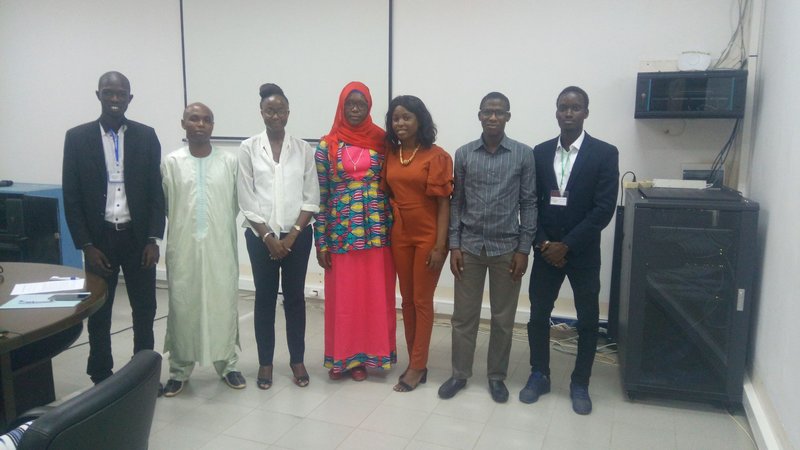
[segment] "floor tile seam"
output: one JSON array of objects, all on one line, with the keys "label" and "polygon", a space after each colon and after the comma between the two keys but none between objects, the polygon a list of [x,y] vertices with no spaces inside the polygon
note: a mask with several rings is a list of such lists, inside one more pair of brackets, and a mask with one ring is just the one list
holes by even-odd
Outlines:
[{"label": "floor tile seam", "polygon": [[[419,426],[411,437],[404,435],[400,435],[392,433],[391,430],[387,431],[381,430],[376,430],[372,428],[362,428],[366,421],[376,411],[374,411],[368,416],[367,416],[357,428],[380,433],[384,433],[389,435],[403,438],[411,441],[430,418],[433,413],[431,412],[424,412],[425,416],[421,422]],[[411,413],[416,413],[422,411],[408,409],[392,405],[391,406],[396,408],[403,409]]]},{"label": "floor tile seam", "polygon": [[642,428],[647,428],[657,430],[666,431],[670,431],[674,433],[678,433],[678,428],[676,423],[674,419],[670,420],[670,424],[666,426],[656,425],[654,421],[649,422],[645,423],[637,422],[633,420],[629,420],[624,418],[618,418],[615,414],[612,420],[612,425],[620,424]]},{"label": "floor tile seam", "polygon": [[[415,441],[422,442],[435,445],[453,449],[462,449],[459,447],[454,447],[443,445],[437,442],[433,442],[419,437],[420,432],[424,427],[424,423],[420,428],[409,441],[409,444]],[[470,449],[475,449],[486,426],[485,424],[478,422],[469,421],[481,426],[481,429],[474,441]],[[441,416],[450,419],[452,419],[452,417],[447,416]],[[431,413],[431,416],[436,415],[442,415]],[[430,420],[430,417],[427,419]]]},{"label": "floor tile seam", "polygon": [[[525,432],[531,430],[521,430],[516,428],[499,426],[494,426],[493,424],[490,428],[490,424],[486,423],[477,439],[475,444],[473,448],[478,445],[485,433],[491,428],[499,429],[503,430],[519,432]],[[539,448],[541,448],[544,442],[544,441],[548,427],[544,427],[542,431],[541,440]]]},{"label": "floor tile seam", "polygon": [[[221,433],[215,433],[211,431],[207,430],[203,430],[183,424],[170,423],[173,426],[163,428],[154,434],[149,435],[151,440],[160,436],[166,436],[170,433],[175,433],[175,427],[193,431],[200,430],[211,435],[215,437]],[[180,437],[184,436],[182,433]]]},{"label": "floor tile seam", "polygon": [[[439,405],[440,401],[437,401],[432,408],[428,409],[416,408],[405,406],[398,405],[391,403],[386,403],[391,401],[392,397],[390,394],[380,405],[400,407],[406,409],[410,411],[423,413],[427,414],[431,414],[436,408]],[[431,395],[435,396],[437,394],[433,393]]]},{"label": "floor tile seam", "polygon": [[227,406],[240,408],[248,410],[243,417],[250,414],[258,409],[258,407],[249,404],[235,403],[227,402],[219,400],[215,400],[215,398],[209,398],[203,404],[198,407],[209,407],[213,409],[217,403],[221,403]]},{"label": "floor tile seam", "polygon": [[[553,419],[554,414],[555,406],[551,404],[551,405],[546,407],[548,411],[545,411],[545,415],[547,418],[546,422],[543,426],[544,430],[548,430]],[[520,405],[524,405],[526,410],[529,407],[535,408],[538,405],[534,404],[528,404],[520,403]],[[519,430],[517,428],[509,427],[503,427],[501,424],[500,427],[510,429]],[[491,421],[491,416],[490,419]],[[488,425],[488,420],[487,423]]]},{"label": "floor tile seam", "polygon": [[271,445],[275,446],[282,439],[290,433],[296,428],[302,426],[305,421],[312,422],[323,423],[329,425],[333,425],[338,427],[342,427],[350,429],[349,431],[336,445],[337,449],[356,428],[348,425],[333,423],[309,417],[305,417],[294,426],[282,435]]},{"label": "floor tile seam", "polygon": [[270,447],[278,445],[277,443],[281,441],[285,437],[289,435],[297,428],[302,426],[304,421],[309,420],[307,421],[311,421],[322,422],[308,417],[299,417],[299,421],[279,436],[271,443],[270,442]]},{"label": "floor tile seam", "polygon": [[268,401],[256,408],[265,411],[278,413],[292,416],[302,420],[302,419],[306,419],[310,417],[311,412],[319,406],[319,405],[314,406],[309,412],[303,415],[300,415],[297,413],[289,411],[277,409],[273,409],[269,408]]},{"label": "floor tile seam", "polygon": [[[561,440],[567,440],[571,442],[577,443],[588,447],[586,448],[591,448],[592,445],[597,443],[598,439],[594,438],[590,438],[586,437],[573,435],[569,436],[565,436],[557,433],[549,426],[547,432],[545,435],[545,442],[550,436],[554,439]],[[606,448],[611,448],[611,435],[609,432],[608,439],[602,440],[601,444],[605,444]]]},{"label": "floor tile seam", "polygon": [[[193,421],[191,422],[183,422],[179,423],[173,422],[172,425],[178,425],[193,429],[198,430],[209,432],[218,435],[223,433],[244,418],[248,413],[243,416],[236,419],[229,426],[218,432],[209,431],[208,429],[200,425]],[[177,420],[183,417],[179,417],[175,419]]]},{"label": "floor tile seam", "polygon": [[228,429],[217,435],[219,436],[223,436],[253,443],[259,445],[263,446],[264,445],[268,446],[272,446],[277,440],[271,442],[267,442],[259,441],[243,437],[239,435],[234,435],[226,433],[230,428]]},{"label": "floor tile seam", "polygon": [[[351,426],[355,429],[359,428],[359,426],[363,424],[375,411],[382,404],[382,400],[375,404],[369,411],[361,420],[357,425],[348,425],[335,422],[329,422],[323,419],[319,419],[311,418],[311,415],[325,403],[325,400],[321,403],[313,410],[309,413],[308,417],[312,419],[317,420],[323,421],[327,423],[332,423],[338,425]],[[349,399],[351,398],[345,395],[343,396]],[[357,397],[352,399],[357,400]]]}]

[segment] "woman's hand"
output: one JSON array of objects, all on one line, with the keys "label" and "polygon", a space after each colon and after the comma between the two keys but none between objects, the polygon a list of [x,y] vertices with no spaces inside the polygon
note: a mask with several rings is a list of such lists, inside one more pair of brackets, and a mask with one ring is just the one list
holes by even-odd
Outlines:
[{"label": "woman's hand", "polygon": [[277,260],[281,259],[288,255],[290,250],[287,250],[281,240],[277,239],[274,234],[270,234],[263,240],[269,252],[272,259]]},{"label": "woman's hand", "polygon": [[317,250],[316,254],[318,263],[323,269],[327,270],[332,267],[331,256],[327,250]]},{"label": "woman's hand", "polygon": [[299,232],[292,231],[279,241],[283,244],[285,249],[290,252],[294,245],[298,236],[299,236]]},{"label": "woman's hand", "polygon": [[428,270],[435,272],[439,271],[443,266],[447,253],[444,248],[433,248],[429,254],[426,263]]}]

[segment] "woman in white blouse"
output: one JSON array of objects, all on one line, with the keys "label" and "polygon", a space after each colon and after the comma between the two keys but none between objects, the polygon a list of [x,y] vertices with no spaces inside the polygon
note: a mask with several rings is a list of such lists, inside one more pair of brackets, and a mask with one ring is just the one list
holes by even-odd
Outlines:
[{"label": "woman in white blouse", "polygon": [[291,370],[296,386],[305,387],[310,381],[304,362],[305,310],[304,287],[313,234],[310,222],[314,213],[319,211],[319,188],[314,159],[314,149],[306,142],[287,134],[285,130],[289,114],[289,102],[281,88],[268,82],[260,87],[260,109],[266,127],[265,131],[242,142],[239,153],[238,195],[239,205],[246,220],[243,224],[256,289],[254,317],[255,333],[260,367],[257,377],[257,387],[268,390],[272,385],[275,338],[275,312],[280,277],[281,283]]}]

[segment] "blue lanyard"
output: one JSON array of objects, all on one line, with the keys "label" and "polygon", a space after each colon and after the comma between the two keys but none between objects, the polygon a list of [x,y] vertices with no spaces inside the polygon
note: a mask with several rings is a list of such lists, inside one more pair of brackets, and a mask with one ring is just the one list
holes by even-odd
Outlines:
[{"label": "blue lanyard", "polygon": [[119,138],[118,134],[114,132],[115,131],[109,128],[108,132],[112,137],[114,142],[115,160],[119,165]]}]

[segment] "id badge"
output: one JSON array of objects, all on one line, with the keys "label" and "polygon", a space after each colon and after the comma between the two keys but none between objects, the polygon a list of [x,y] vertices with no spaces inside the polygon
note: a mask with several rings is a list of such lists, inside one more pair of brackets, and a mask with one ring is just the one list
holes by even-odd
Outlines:
[{"label": "id badge", "polygon": [[124,182],[124,178],[123,174],[120,170],[119,172],[113,172],[109,173],[108,180],[109,178],[109,182],[116,183],[122,183]]},{"label": "id badge", "polygon": [[552,190],[550,193],[550,206],[559,206],[566,207],[567,205],[568,193],[566,190],[563,194],[563,196],[559,190]]}]

